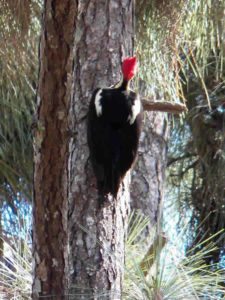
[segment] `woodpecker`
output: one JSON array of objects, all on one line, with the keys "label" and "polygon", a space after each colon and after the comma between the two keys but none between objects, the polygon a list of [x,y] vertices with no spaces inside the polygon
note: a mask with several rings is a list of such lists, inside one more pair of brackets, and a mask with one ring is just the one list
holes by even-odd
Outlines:
[{"label": "woodpecker", "polygon": [[90,156],[93,168],[97,181],[97,187],[100,196],[104,196],[110,193],[116,198],[121,183],[126,173],[133,165],[137,155],[142,119],[142,109],[139,95],[132,91],[129,87],[131,79],[135,76],[137,69],[137,62],[136,57],[127,57],[122,63],[122,78],[119,83],[109,88],[97,88],[93,94],[90,102],[88,116],[88,143],[90,152]]}]

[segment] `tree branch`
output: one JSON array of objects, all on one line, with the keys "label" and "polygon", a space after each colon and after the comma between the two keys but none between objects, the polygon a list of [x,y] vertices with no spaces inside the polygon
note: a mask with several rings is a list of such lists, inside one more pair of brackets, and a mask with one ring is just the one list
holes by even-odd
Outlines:
[{"label": "tree branch", "polygon": [[194,169],[194,168],[199,162],[199,158],[197,159],[189,165],[182,171],[180,173],[176,173],[170,174],[170,177],[177,177],[182,178],[190,169]]},{"label": "tree branch", "polygon": [[175,114],[179,114],[187,111],[187,109],[186,105],[182,104],[169,102],[165,101],[164,102],[158,101],[153,101],[146,98],[144,98],[141,100],[143,108],[146,111],[158,111],[170,113]]},{"label": "tree branch", "polygon": [[185,153],[184,155],[177,157],[173,157],[175,158],[168,159],[167,166],[168,167],[172,164],[180,160],[181,160],[195,156],[197,156],[197,154],[195,153]]},{"label": "tree branch", "polygon": [[195,167],[199,162],[199,158],[197,159],[192,163],[185,168],[185,169],[180,173],[181,179],[185,174],[186,173],[191,169]]}]

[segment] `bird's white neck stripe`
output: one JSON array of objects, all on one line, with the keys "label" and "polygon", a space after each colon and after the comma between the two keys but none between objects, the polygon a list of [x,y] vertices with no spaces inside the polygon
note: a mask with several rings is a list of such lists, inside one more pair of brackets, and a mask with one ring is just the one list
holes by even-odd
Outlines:
[{"label": "bird's white neck stripe", "polygon": [[132,125],[134,123],[137,116],[140,112],[141,110],[141,104],[139,95],[137,95],[137,98],[135,100],[134,104],[133,104],[131,109],[131,113],[128,118],[129,123]]},{"label": "bird's white neck stripe", "polygon": [[95,102],[95,106],[96,112],[98,117],[102,115],[102,111],[101,98],[102,89],[99,89],[95,96],[95,100],[94,104]]}]

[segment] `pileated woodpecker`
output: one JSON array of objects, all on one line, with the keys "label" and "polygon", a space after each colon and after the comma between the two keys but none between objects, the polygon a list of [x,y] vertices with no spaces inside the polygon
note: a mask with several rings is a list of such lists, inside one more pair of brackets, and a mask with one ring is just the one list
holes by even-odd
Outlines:
[{"label": "pileated woodpecker", "polygon": [[122,72],[123,76],[121,82],[112,87],[108,88],[97,88],[94,92],[89,106],[88,121],[88,143],[90,151],[90,156],[97,181],[99,195],[104,196],[110,192],[116,198],[120,184],[126,173],[132,166],[136,158],[138,146],[142,120],[141,103],[139,97],[136,93],[129,89],[130,80],[134,77],[137,67],[136,57],[127,57],[122,64]]}]

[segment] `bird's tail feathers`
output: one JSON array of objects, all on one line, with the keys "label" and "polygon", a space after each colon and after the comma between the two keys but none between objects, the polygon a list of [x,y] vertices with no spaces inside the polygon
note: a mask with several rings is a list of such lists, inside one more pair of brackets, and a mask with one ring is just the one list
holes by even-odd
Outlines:
[{"label": "bird's tail feathers", "polygon": [[102,200],[106,195],[110,193],[115,199],[117,196],[117,194],[120,186],[121,180],[122,182],[121,176],[117,170],[117,168],[115,167],[110,167],[112,168],[107,168],[104,173],[104,178],[102,182],[98,182],[98,186],[99,194],[101,197]]}]

